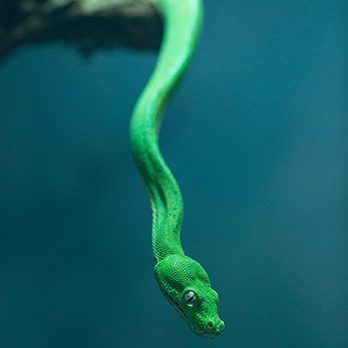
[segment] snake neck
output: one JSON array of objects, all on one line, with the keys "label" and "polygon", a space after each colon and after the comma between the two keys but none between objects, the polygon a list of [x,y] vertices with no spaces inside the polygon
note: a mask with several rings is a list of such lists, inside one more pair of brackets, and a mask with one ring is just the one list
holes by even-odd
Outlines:
[{"label": "snake neck", "polygon": [[153,0],[154,4],[162,14],[164,25],[164,35],[156,67],[148,83],[136,104],[132,117],[130,129],[132,151],[135,161],[143,179],[150,198],[153,219],[152,230],[152,246],[155,259],[160,261],[170,254],[177,254],[184,255],[180,239],[180,234],[183,217],[183,201],[180,189],[171,171],[167,165],[160,151],[158,143],[158,136],[164,110],[166,106],[185,74],[195,49],[201,26],[202,10],[201,0]]}]

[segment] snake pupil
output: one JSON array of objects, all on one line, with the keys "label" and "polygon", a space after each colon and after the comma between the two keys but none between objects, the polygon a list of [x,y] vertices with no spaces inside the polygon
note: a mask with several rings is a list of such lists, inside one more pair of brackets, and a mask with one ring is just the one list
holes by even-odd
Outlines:
[{"label": "snake pupil", "polygon": [[197,297],[196,293],[194,291],[190,290],[186,292],[185,292],[183,296],[184,300],[186,304],[191,304],[196,301]]}]

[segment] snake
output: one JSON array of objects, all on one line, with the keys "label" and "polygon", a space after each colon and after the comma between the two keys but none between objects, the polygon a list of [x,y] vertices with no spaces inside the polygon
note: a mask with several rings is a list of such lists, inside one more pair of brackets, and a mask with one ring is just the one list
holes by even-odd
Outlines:
[{"label": "snake", "polygon": [[211,282],[207,273],[200,263],[185,254],[181,242],[181,230],[183,218],[183,198],[177,182],[165,161],[159,147],[158,139],[164,112],[166,107],[184,78],[193,56],[201,30],[203,19],[203,5],[201,0],[151,0],[163,19],[163,36],[156,65],[152,74],[136,103],[132,115],[130,125],[130,140],[132,153],[137,167],[141,175],[150,199],[152,214],[152,250],[155,261],[154,274],[160,289],[171,304],[178,312],[194,333],[201,337],[213,338],[217,336],[223,331],[225,324],[219,317],[217,305],[219,298],[217,293],[211,286]]}]

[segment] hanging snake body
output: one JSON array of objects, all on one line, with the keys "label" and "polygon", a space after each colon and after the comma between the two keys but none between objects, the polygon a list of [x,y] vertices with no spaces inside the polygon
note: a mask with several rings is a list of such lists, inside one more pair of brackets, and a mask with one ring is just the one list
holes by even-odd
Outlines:
[{"label": "hanging snake body", "polygon": [[153,253],[156,261],[155,270],[155,277],[162,291],[171,304],[175,307],[194,333],[203,337],[214,337],[220,334],[224,327],[224,323],[219,317],[217,309],[218,295],[212,288],[207,273],[199,263],[185,255],[180,240],[180,234],[183,217],[183,201],[179,186],[161,154],[158,143],[158,136],[164,110],[171,97],[183,78],[193,55],[200,32],[203,14],[203,8],[201,0],[153,0],[155,5],[162,14],[164,22],[164,35],[156,67],[148,83],[136,104],[132,117],[130,131],[132,152],[139,171],[143,179],[150,198],[153,219],[152,232],[152,243]]}]

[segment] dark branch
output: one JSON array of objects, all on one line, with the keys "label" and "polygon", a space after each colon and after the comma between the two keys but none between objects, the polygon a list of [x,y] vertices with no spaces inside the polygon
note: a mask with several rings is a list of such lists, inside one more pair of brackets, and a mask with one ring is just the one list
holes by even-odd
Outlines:
[{"label": "dark branch", "polygon": [[16,48],[24,44],[33,44],[56,41],[63,41],[75,45],[83,54],[89,54],[100,48],[109,49],[119,46],[125,46],[140,49],[157,50],[160,45],[162,34],[162,24],[160,15],[149,1],[145,0],[0,0],[0,61]]}]

